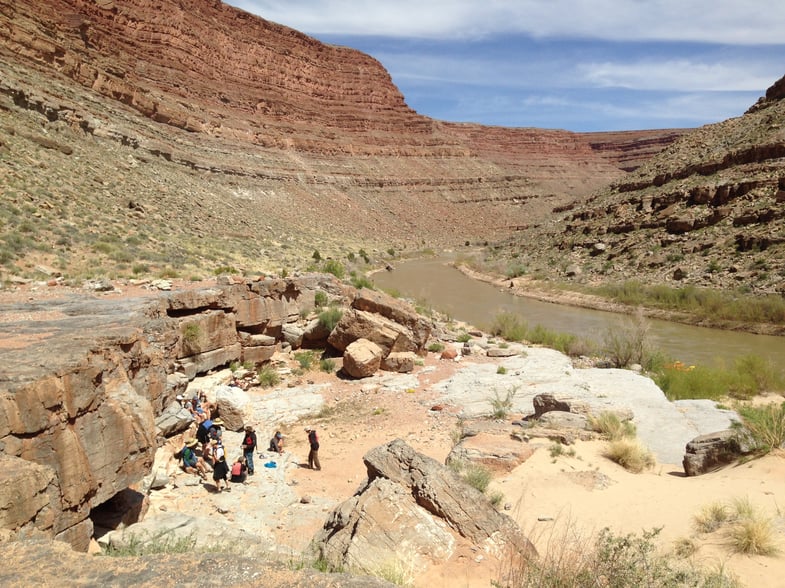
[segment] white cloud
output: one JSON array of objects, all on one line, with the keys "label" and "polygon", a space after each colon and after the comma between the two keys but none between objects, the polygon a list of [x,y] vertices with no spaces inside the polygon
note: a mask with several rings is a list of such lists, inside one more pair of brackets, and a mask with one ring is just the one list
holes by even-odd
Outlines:
[{"label": "white cloud", "polygon": [[577,69],[581,78],[586,84],[596,87],[614,87],[640,90],[689,92],[694,91],[757,91],[770,85],[776,78],[772,72],[778,72],[783,66],[773,69],[752,61],[743,63],[714,63],[691,61],[686,59],[670,60],[651,60],[628,63],[612,62],[580,64]]},{"label": "white cloud", "polygon": [[407,0],[361,2],[346,0],[230,0],[231,4],[270,20],[289,26],[310,34],[365,35],[443,39],[477,38],[503,34],[523,34],[535,37],[575,37],[610,40],[652,40],[685,41],[751,45],[760,44],[782,44],[785,27],[785,4],[780,0],[717,1],[713,0]]}]

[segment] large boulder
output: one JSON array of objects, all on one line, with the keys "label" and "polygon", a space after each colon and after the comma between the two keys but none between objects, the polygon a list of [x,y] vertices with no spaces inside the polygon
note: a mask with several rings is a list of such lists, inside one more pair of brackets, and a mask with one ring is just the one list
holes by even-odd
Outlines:
[{"label": "large boulder", "polygon": [[215,388],[215,394],[217,413],[223,421],[225,429],[231,431],[238,431],[242,430],[245,424],[245,413],[250,403],[250,397],[248,393],[241,388],[234,386],[223,385]]},{"label": "large boulder", "polygon": [[488,555],[500,557],[509,549],[525,554],[535,553],[534,548],[511,518],[495,510],[484,495],[466,483],[447,467],[428,457],[416,452],[402,440],[396,440],[369,451],[364,458],[368,477],[352,498],[337,507],[314,538],[313,543],[320,555],[333,566],[372,572],[392,561],[408,562],[416,569],[423,569],[429,561],[445,561],[456,548],[456,543],[463,542],[479,548]]},{"label": "large boulder", "polygon": [[155,425],[158,432],[161,436],[168,437],[184,431],[188,429],[195,420],[191,412],[183,407],[178,401],[172,401],[166,408],[155,420]]},{"label": "large boulder", "polygon": [[698,436],[686,444],[685,453],[682,464],[685,472],[688,476],[697,476],[717,469],[734,462],[751,451],[751,447],[739,432],[731,429],[727,429],[713,433]]},{"label": "large boulder", "polygon": [[411,335],[411,340],[417,350],[422,350],[432,332],[432,326],[430,322],[419,314],[412,306],[404,301],[395,298],[381,291],[362,288],[357,294],[352,304],[353,307],[361,311],[366,311],[381,315],[406,328]]},{"label": "large boulder", "polygon": [[365,339],[359,339],[350,344],[344,352],[343,361],[343,370],[349,375],[356,378],[362,378],[370,376],[377,372],[380,368],[383,352],[381,348],[373,342]]},{"label": "large boulder", "polygon": [[412,352],[393,352],[384,358],[383,358],[380,366],[382,370],[400,373],[409,373],[413,371],[417,356]]}]

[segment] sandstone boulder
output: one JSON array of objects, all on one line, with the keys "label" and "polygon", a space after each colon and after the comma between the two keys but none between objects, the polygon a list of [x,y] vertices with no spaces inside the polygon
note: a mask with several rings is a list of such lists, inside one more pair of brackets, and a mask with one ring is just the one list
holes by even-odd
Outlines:
[{"label": "sandstone boulder", "polygon": [[[454,541],[466,540],[486,553],[498,557],[510,549],[522,554],[535,553],[534,548],[513,520],[496,510],[482,494],[464,482],[447,467],[415,451],[402,440],[396,440],[369,451],[364,458],[368,477],[352,498],[337,507],[314,538],[314,545],[321,556],[334,566],[371,571],[390,560],[411,561],[417,566],[424,566],[428,560],[442,560],[454,550]],[[420,529],[426,529],[427,542],[420,535]],[[404,526],[400,520],[410,523]]]},{"label": "sandstone boulder", "polygon": [[155,418],[155,425],[159,435],[167,437],[187,430],[194,421],[193,415],[177,401],[172,401],[159,416]]},{"label": "sandstone boulder", "polygon": [[465,437],[451,450],[445,463],[477,464],[498,472],[509,472],[532,456],[535,450],[528,444],[504,431],[496,432],[478,432],[477,434]]},{"label": "sandstone boulder", "polygon": [[409,304],[393,297],[381,291],[371,290],[363,287],[357,294],[352,304],[353,308],[378,314],[406,328],[411,337],[414,348],[408,350],[417,351],[422,349],[430,336],[432,328],[431,323],[423,317]]},{"label": "sandstone boulder", "polygon": [[247,392],[236,386],[229,386],[224,385],[216,387],[215,392],[217,412],[223,421],[226,430],[233,431],[238,431],[242,430],[245,424],[245,412],[250,402],[250,398]]},{"label": "sandstone boulder", "polygon": [[349,375],[356,378],[362,378],[370,376],[377,372],[380,368],[383,351],[378,345],[371,341],[364,339],[358,339],[352,343],[345,349],[343,357],[343,370]]},{"label": "sandstone boulder", "polygon": [[386,357],[382,359],[381,368],[383,370],[399,373],[408,373],[413,371],[416,359],[416,355],[412,352],[392,352]]},{"label": "sandstone boulder", "polygon": [[534,418],[538,419],[547,412],[554,411],[559,411],[570,412],[570,407],[569,403],[557,399],[551,394],[538,394],[533,398]]},{"label": "sandstone boulder", "polygon": [[751,451],[751,447],[739,432],[731,429],[699,436],[687,443],[683,463],[685,473],[689,476],[697,476],[717,469],[734,462]]}]

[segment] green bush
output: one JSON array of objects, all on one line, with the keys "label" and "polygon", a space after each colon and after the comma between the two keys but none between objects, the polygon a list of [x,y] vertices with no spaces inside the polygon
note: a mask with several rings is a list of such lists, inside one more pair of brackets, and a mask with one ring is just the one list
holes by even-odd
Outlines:
[{"label": "green bush", "polygon": [[280,376],[273,366],[269,365],[259,368],[258,375],[259,385],[264,388],[272,387],[280,383]]},{"label": "green bush", "polygon": [[623,421],[613,412],[606,411],[597,416],[590,416],[588,420],[592,429],[612,441],[627,438],[634,438],[636,435],[636,429],[634,424],[629,421]]},{"label": "green bush", "polygon": [[443,351],[445,347],[441,342],[432,342],[434,343],[430,343],[427,347],[427,351],[437,353],[439,353]]},{"label": "green bush", "polygon": [[465,343],[471,340],[472,336],[467,333],[463,333],[457,337],[456,341],[460,343]]},{"label": "green bush", "polygon": [[315,293],[314,301],[316,307],[325,307],[328,303],[328,297],[326,293],[320,290]]},{"label": "green bush", "polygon": [[649,339],[650,324],[639,310],[625,325],[606,331],[604,351],[616,368],[624,368],[636,363],[650,370],[651,345]]},{"label": "green bush", "polygon": [[322,267],[322,271],[333,275],[339,279],[343,279],[345,274],[345,269],[342,263],[336,260],[330,259],[325,261]]},{"label": "green bush", "polygon": [[526,322],[514,313],[504,312],[495,316],[489,330],[490,334],[501,337],[508,341],[523,341],[526,337],[528,328]]},{"label": "green bush", "polygon": [[496,389],[494,392],[494,396],[489,398],[488,399],[493,409],[491,414],[492,418],[499,419],[505,419],[509,414],[512,409],[514,398],[517,392],[517,388],[512,388],[502,397]]},{"label": "green bush", "polygon": [[310,351],[305,351],[295,352],[294,356],[299,365],[302,370],[307,371],[311,370],[316,359],[314,352],[309,350]]},{"label": "green bush", "polygon": [[485,467],[478,465],[468,465],[462,473],[463,479],[472,487],[483,493],[485,492],[491,480],[491,472]]},{"label": "green bush", "polygon": [[333,373],[335,370],[336,364],[334,360],[330,358],[325,358],[320,360],[320,371],[328,373]]},{"label": "green bush", "polygon": [[759,406],[742,405],[737,407],[737,411],[741,418],[743,427],[749,432],[755,446],[755,451],[760,454],[766,454],[782,446],[785,441],[785,403],[779,404],[770,404]]},{"label": "green bush", "polygon": [[353,274],[351,278],[351,283],[355,288],[360,289],[362,288],[375,289],[375,286],[371,280],[367,276],[363,275],[358,276]]},{"label": "green bush", "polygon": [[343,312],[340,308],[332,307],[321,311],[318,316],[318,320],[321,327],[331,332],[342,318]]}]

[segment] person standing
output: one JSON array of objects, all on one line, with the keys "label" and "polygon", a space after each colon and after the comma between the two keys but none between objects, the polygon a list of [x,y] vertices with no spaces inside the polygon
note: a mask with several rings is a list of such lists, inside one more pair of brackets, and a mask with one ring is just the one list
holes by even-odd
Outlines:
[{"label": "person standing", "polygon": [[230,490],[227,478],[229,471],[229,467],[226,461],[224,448],[219,441],[214,440],[210,443],[214,446],[215,463],[214,461],[213,478],[218,493],[224,489]]},{"label": "person standing", "polygon": [[320,446],[317,434],[315,429],[311,427],[306,427],[305,430],[308,436],[310,448],[308,459],[309,468],[319,470],[321,469],[318,453]]},{"label": "person standing", "polygon": [[241,445],[246,466],[248,471],[248,475],[254,475],[254,469],[253,454],[257,444],[257,438],[254,430],[251,425],[246,425],[244,437],[242,445]]}]

